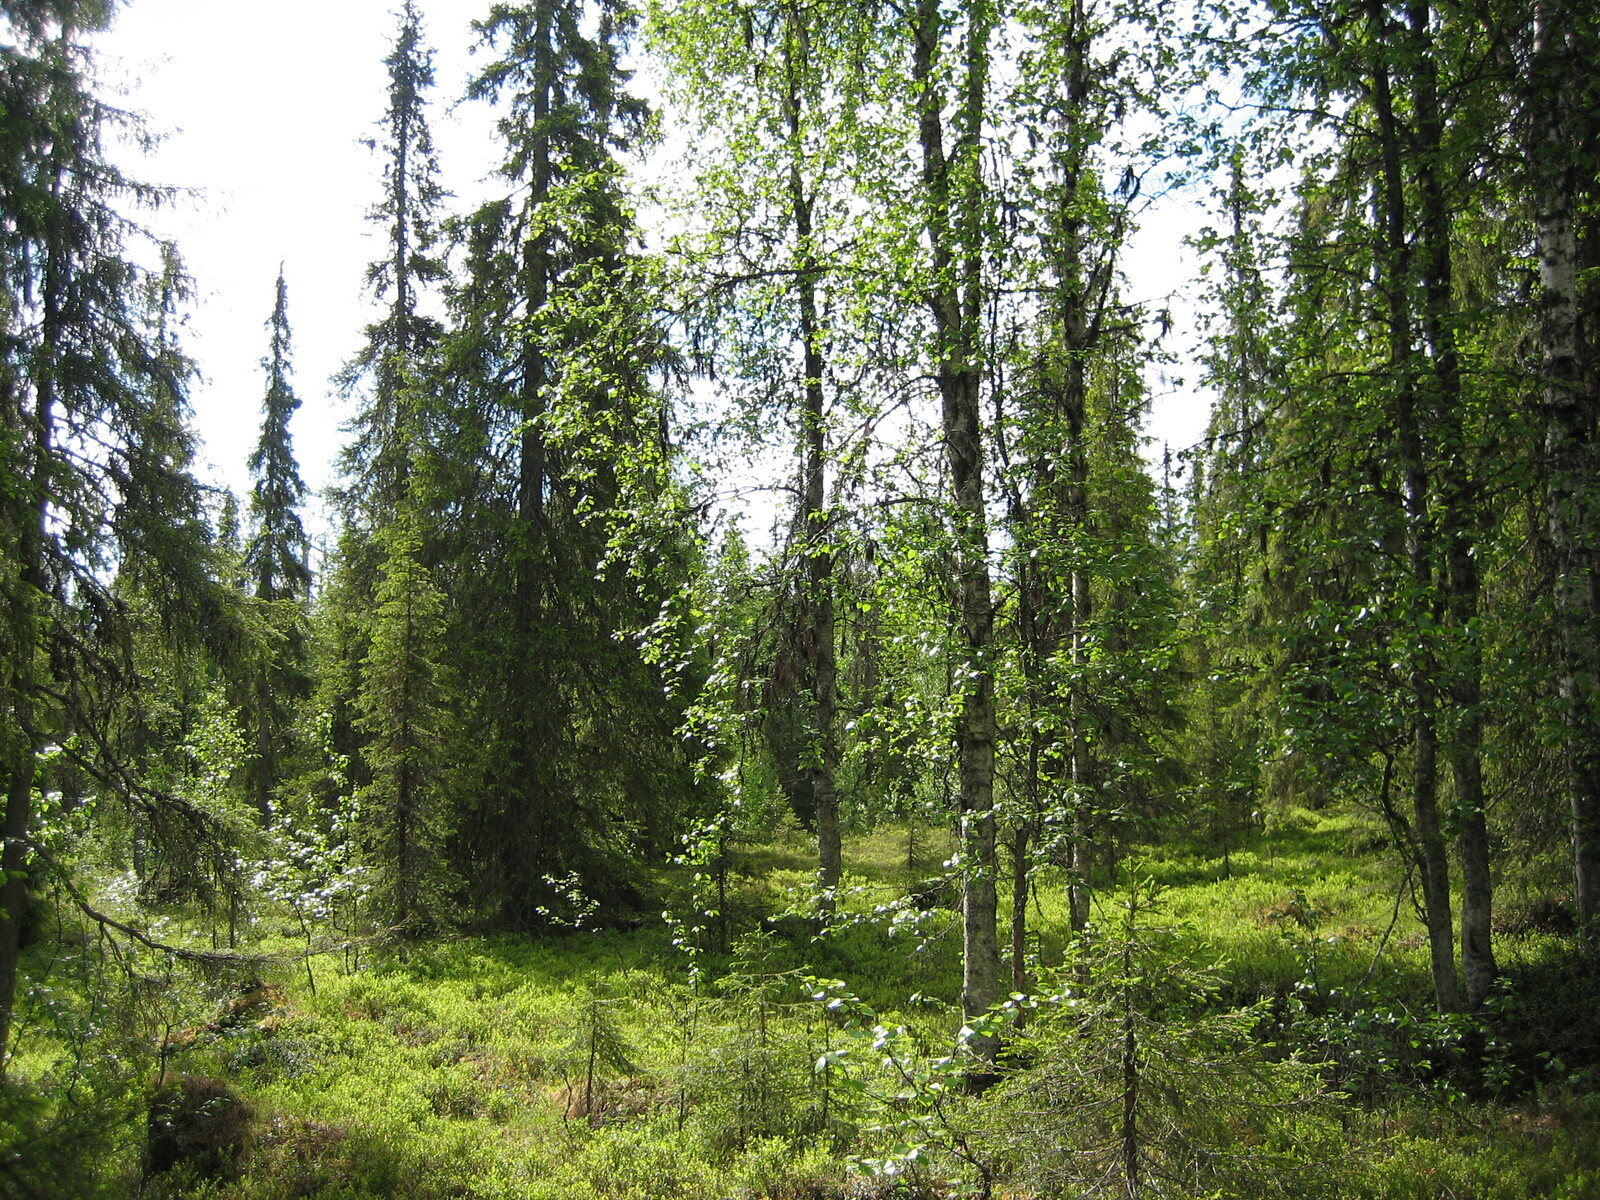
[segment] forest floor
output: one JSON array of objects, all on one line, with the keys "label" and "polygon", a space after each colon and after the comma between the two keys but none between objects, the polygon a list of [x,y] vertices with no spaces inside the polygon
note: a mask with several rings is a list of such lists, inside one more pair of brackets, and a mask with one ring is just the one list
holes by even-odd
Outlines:
[{"label": "forest floor", "polygon": [[[1484,1019],[1431,1017],[1423,932],[1384,838],[1357,815],[1296,813],[1227,853],[1151,849],[1126,859],[1098,891],[1099,966],[1071,942],[1061,881],[1041,877],[1029,909],[1029,956],[1043,1001],[1022,1003],[1028,1027],[1007,1032],[1001,1084],[978,1095],[958,1054],[959,924],[948,892],[927,885],[950,848],[897,827],[851,838],[841,916],[825,936],[792,911],[810,883],[806,839],[794,832],[731,855],[717,917],[543,937],[461,937],[294,960],[228,977],[156,974],[153,957],[129,976],[123,1068],[64,1068],[71,1046],[24,1034],[4,1099],[14,1165],[0,1168],[0,1197],[134,1194],[154,1200],[303,1200],[828,1198],[1127,1194],[1116,1164],[1127,1128],[1108,1116],[1127,1098],[1120,1054],[1138,998],[1141,1196],[1349,1196],[1441,1200],[1600,1197],[1600,1094],[1592,979],[1574,976],[1572,942],[1541,926],[1539,897],[1505,896],[1499,952],[1506,983]],[[52,984],[59,1005],[95,980],[58,946]],[[49,1148],[77,1127],[73,1192],[54,1190],[69,1171]],[[688,911],[688,875],[667,879],[678,911]]]}]

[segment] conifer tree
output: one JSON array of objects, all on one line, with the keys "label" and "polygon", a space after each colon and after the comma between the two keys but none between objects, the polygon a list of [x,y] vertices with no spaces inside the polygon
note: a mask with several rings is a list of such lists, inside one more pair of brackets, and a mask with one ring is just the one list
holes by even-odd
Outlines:
[{"label": "conifer tree", "polygon": [[664,593],[684,562],[681,532],[671,521],[664,412],[647,376],[662,360],[662,337],[652,325],[649,267],[632,254],[633,224],[615,156],[647,132],[648,109],[628,93],[621,58],[636,19],[626,5],[606,3],[591,11],[565,0],[496,5],[476,28],[497,55],[471,87],[471,96],[498,104],[506,157],[499,171],[511,194],[480,207],[457,227],[466,251],[465,278],[450,297],[455,325],[444,351],[458,433],[439,469],[458,471],[443,528],[453,569],[443,585],[450,599],[456,673],[476,680],[464,719],[476,730],[476,754],[460,763],[455,790],[466,808],[458,840],[478,904],[504,924],[527,927],[546,921],[564,881],[574,877],[601,903],[637,903],[632,859],[668,850],[689,791],[674,699],[639,649],[639,633],[662,618]]},{"label": "conifer tree", "polygon": [[306,491],[294,456],[290,420],[301,404],[291,385],[291,332],[288,319],[286,282],[280,265],[273,309],[267,324],[270,351],[261,363],[267,377],[260,437],[248,463],[254,482],[248,506],[252,532],[244,552],[244,570],[261,608],[262,643],[257,651],[248,710],[254,757],[249,769],[249,790],[262,820],[269,819],[273,792],[281,780],[295,704],[309,689],[306,611],[311,582],[306,532],[298,510]]},{"label": "conifer tree", "polygon": [[311,584],[307,537],[298,510],[306,491],[294,456],[290,420],[301,404],[291,385],[291,332],[288,320],[286,283],[281,266],[275,285],[275,305],[266,326],[270,335],[269,355],[261,361],[267,377],[260,437],[247,465],[255,482],[250,495],[249,510],[252,532],[245,550],[245,564],[257,600],[306,599]]},{"label": "conifer tree", "polygon": [[439,322],[419,309],[429,287],[445,279],[446,269],[438,250],[440,209],[447,195],[438,179],[439,166],[427,115],[428,92],[434,85],[433,53],[426,45],[414,0],[405,0],[392,50],[384,61],[389,79],[387,111],[379,123],[382,134],[365,145],[383,155],[383,192],[367,218],[381,229],[387,253],[368,266],[365,283],[384,311],[381,318],[367,327],[363,346],[337,377],[348,395],[365,385],[362,407],[351,426],[356,436],[344,452],[344,502],[349,515],[362,529],[377,530],[400,506],[422,432],[419,413],[405,411],[404,399],[419,402],[423,394],[407,388],[409,374],[415,372],[442,333]]},{"label": "conifer tree", "polygon": [[442,646],[443,598],[420,559],[421,543],[411,516],[404,509],[379,535],[386,553],[370,626],[370,647],[364,660],[356,726],[368,738],[362,750],[369,781],[356,794],[372,871],[374,909],[384,925],[412,937],[447,921],[450,887],[444,840],[450,831],[450,813],[443,793],[444,755],[449,744],[448,696],[438,659]]},{"label": "conifer tree", "polygon": [[1191,538],[1185,580],[1191,636],[1189,725],[1186,757],[1193,774],[1193,795],[1223,850],[1226,866],[1233,840],[1260,810],[1266,779],[1267,737],[1279,642],[1265,627],[1267,542],[1272,522],[1265,496],[1272,431],[1269,421],[1276,384],[1268,339],[1276,321],[1253,223],[1260,203],[1245,179],[1242,159],[1235,154],[1222,202],[1226,233],[1214,233],[1213,257],[1225,270],[1214,296],[1217,323],[1206,360],[1207,377],[1216,394],[1204,439],[1190,456],[1189,507]]},{"label": "conifer tree", "polygon": [[331,718],[330,742],[361,771],[363,734],[356,726],[371,620],[389,552],[384,545],[385,529],[405,513],[411,532],[421,539],[420,563],[434,562],[428,505],[417,500],[416,466],[427,459],[430,392],[420,381],[443,329],[422,307],[428,291],[447,274],[439,249],[440,208],[447,195],[438,180],[439,167],[427,115],[428,94],[434,83],[432,52],[425,43],[417,5],[410,0],[401,7],[394,43],[384,62],[388,78],[385,112],[367,148],[382,155],[382,194],[366,216],[380,231],[385,253],[368,265],[364,281],[381,315],[366,327],[363,344],[335,378],[344,394],[359,396],[358,411],[348,430],[354,435],[340,458],[342,481],[334,496],[343,521],[320,615],[323,629],[322,701]]},{"label": "conifer tree", "polygon": [[128,687],[131,631],[126,611],[112,595],[108,562],[126,564],[117,586],[135,586],[160,615],[163,637],[225,637],[239,626],[211,572],[210,532],[199,490],[189,471],[190,436],[183,422],[183,394],[190,368],[170,340],[170,309],[178,292],[175,259],[153,274],[134,265],[130,245],[142,236],[124,214],[156,193],[131,182],[109,161],[102,143],[118,116],[90,90],[85,38],[109,21],[109,5],[68,1],[48,5],[0,4],[12,40],[0,48],[0,122],[6,149],[0,157],[0,413],[0,556],[0,607],[7,630],[0,656],[0,707],[7,715],[0,736],[0,778],[5,789],[0,895],[0,1065],[6,1048],[18,982],[20,918],[32,862],[29,845],[43,747],[58,743],[77,765],[137,812],[173,812],[183,801],[144,786],[107,736],[68,737],[69,730],[104,735],[105,702]]}]

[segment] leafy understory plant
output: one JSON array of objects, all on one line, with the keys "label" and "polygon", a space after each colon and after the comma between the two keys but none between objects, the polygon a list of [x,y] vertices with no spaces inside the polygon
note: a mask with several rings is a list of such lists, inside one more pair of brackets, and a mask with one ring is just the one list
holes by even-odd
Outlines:
[{"label": "leafy understory plant", "polygon": [[948,1196],[992,1197],[1000,1169],[980,1135],[985,1113],[970,1086],[975,1066],[988,1073],[975,1048],[983,1040],[998,1038],[1032,1002],[1023,996],[1012,996],[996,1008],[961,1027],[954,1052],[934,1053],[922,1033],[905,1024],[880,1022],[877,1012],[836,980],[811,980],[813,999],[821,1004],[842,1036],[838,1044],[825,1046],[813,1069],[858,1113],[871,1150],[848,1158],[853,1172],[886,1185],[904,1181],[916,1195],[929,1194],[936,1185]]},{"label": "leafy understory plant", "polygon": [[[834,1018],[844,1037],[814,1064],[858,1104],[871,1148],[850,1158],[854,1171],[871,1179],[902,1182],[913,1190],[987,1199],[1009,1188],[1040,1197],[1239,1195],[1297,1197],[1337,1186],[1328,1172],[1309,1179],[1301,1168],[1309,1149],[1336,1135],[1317,1067],[1260,1039],[1267,1015],[1260,1005],[1234,1010],[1221,1007],[1217,972],[1194,962],[1172,926],[1159,924],[1160,894],[1152,884],[1135,880],[1074,943],[1067,962],[1041,981],[1046,991],[1036,998],[1018,993],[962,1027],[954,1048],[933,1048],[927,1033],[885,1020],[837,981],[817,981],[813,995]],[[973,1087],[976,1039],[1001,1039],[998,1085],[981,1091]]]},{"label": "leafy understory plant", "polygon": [[326,924],[338,927],[341,912],[348,922],[363,907],[369,891],[365,869],[358,859],[353,832],[360,818],[356,799],[342,795],[325,823],[297,819],[292,813],[281,816],[270,828],[274,852],[261,863],[254,880],[256,888],[268,899],[285,907],[294,917],[305,946],[305,966],[310,994],[317,994],[313,964],[316,929]]}]

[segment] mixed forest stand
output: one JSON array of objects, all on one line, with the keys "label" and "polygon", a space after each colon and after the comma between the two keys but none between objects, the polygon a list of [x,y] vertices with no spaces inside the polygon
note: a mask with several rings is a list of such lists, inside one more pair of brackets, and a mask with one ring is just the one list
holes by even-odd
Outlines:
[{"label": "mixed forest stand", "polygon": [[[117,6],[88,0],[0,0],[0,835],[0,1200],[126,1195],[243,1200],[457,1195],[879,1197],[1586,1195],[1600,1187],[1592,994],[1600,885],[1600,129],[1600,19],[1592,5],[1291,0],[1269,5],[1000,0],[494,3],[468,29],[480,53],[463,101],[493,109],[498,163],[487,200],[456,212],[430,132],[435,77],[422,0],[400,5],[369,146],[380,169],[368,324],[334,385],[354,411],[328,510],[334,544],[313,571],[296,449],[291,286],[280,267],[266,310],[260,433],[243,502],[195,479],[178,251],[143,234],[137,214],[174,198],[117,165],[145,134],[94,83],[92,44]],[[1179,196],[1201,208],[1199,309],[1135,270],[1134,239]],[[1148,414],[1160,391],[1209,395],[1205,438],[1154,458]],[[1185,365],[1172,326],[1197,326],[1201,357]]]}]

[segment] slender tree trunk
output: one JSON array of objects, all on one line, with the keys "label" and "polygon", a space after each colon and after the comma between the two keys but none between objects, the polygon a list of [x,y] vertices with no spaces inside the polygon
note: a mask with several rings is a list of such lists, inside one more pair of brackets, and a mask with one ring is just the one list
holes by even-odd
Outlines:
[{"label": "slender tree trunk", "polygon": [[1141,1179],[1139,1152],[1138,1112],[1140,1075],[1139,1071],[1137,1025],[1138,1016],[1133,979],[1133,939],[1135,935],[1136,903],[1131,892],[1128,905],[1129,924],[1122,956],[1124,1003],[1121,1056],[1122,1102],[1120,1145],[1126,1196],[1133,1200],[1139,1195]]},{"label": "slender tree trunk", "polygon": [[1412,267],[1402,164],[1402,148],[1385,49],[1389,42],[1387,12],[1383,0],[1370,0],[1368,11],[1371,38],[1375,53],[1371,83],[1380,141],[1383,275],[1388,307],[1389,367],[1393,375],[1395,428],[1403,476],[1404,510],[1410,598],[1407,606],[1415,642],[1409,667],[1413,726],[1412,803],[1436,1002],[1441,1012],[1455,1011],[1461,1006],[1455,967],[1448,859],[1438,806],[1437,662],[1431,634],[1435,592],[1433,530],[1429,509],[1430,487],[1419,407],[1417,369],[1408,296]]},{"label": "slender tree trunk", "polygon": [[1091,575],[1085,561],[1089,514],[1088,380],[1087,361],[1100,335],[1091,313],[1092,300],[1079,191],[1084,181],[1084,108],[1090,92],[1089,53],[1090,28],[1082,0],[1072,0],[1062,51],[1060,137],[1062,145],[1055,162],[1060,202],[1053,221],[1054,315],[1061,356],[1057,417],[1064,423],[1066,479],[1053,479],[1060,536],[1070,550],[1066,631],[1073,677],[1068,696],[1069,744],[1068,776],[1072,785],[1069,908],[1071,928],[1080,932],[1088,926],[1092,859],[1094,771],[1090,747],[1088,701],[1084,684],[1092,610]]},{"label": "slender tree trunk", "polygon": [[[520,412],[523,427],[519,444],[518,515],[525,524],[524,535],[529,541],[523,573],[528,577],[532,571],[532,543],[543,527],[545,491],[549,474],[544,433],[541,422],[546,405],[547,366],[544,353],[531,331],[525,335],[521,351]],[[549,201],[553,177],[549,129],[554,71],[550,46],[552,13],[550,4],[540,4],[535,39],[538,50],[534,71],[533,126],[535,132],[529,151],[529,210]],[[527,231],[520,274],[524,320],[534,322],[549,299],[550,255],[548,234],[541,230]],[[523,586],[531,590],[531,578]]]},{"label": "slender tree trunk", "polygon": [[393,334],[395,354],[401,364],[409,363],[415,348],[413,344],[413,319],[414,309],[409,264],[411,203],[409,193],[409,160],[413,137],[412,122],[416,113],[412,102],[402,107],[396,133],[396,157],[394,162],[391,205],[394,216],[392,229],[395,296],[390,316],[394,326]]},{"label": "slender tree trunk", "polygon": [[1458,526],[1460,512],[1447,511],[1447,566],[1449,585],[1449,609],[1459,645],[1450,690],[1457,717],[1449,750],[1457,809],[1457,854],[1462,871],[1461,960],[1465,1004],[1469,1011],[1476,1011],[1489,996],[1498,971],[1492,943],[1493,888],[1482,764],[1481,654],[1477,639],[1479,580],[1474,547]]},{"label": "slender tree trunk", "polygon": [[263,829],[270,823],[272,814],[272,793],[277,775],[276,748],[276,732],[273,719],[273,695],[268,665],[262,663],[256,667],[256,711],[255,715],[257,760],[254,773],[254,801]]},{"label": "slender tree trunk", "polygon": [[392,520],[405,503],[412,463],[411,458],[416,449],[405,410],[407,404],[405,370],[412,356],[412,298],[408,259],[409,242],[408,163],[410,148],[410,107],[403,114],[398,130],[392,201],[395,218],[392,225],[395,298],[390,312],[392,349],[377,365],[378,387],[387,393],[389,413],[393,426],[389,443],[395,450],[396,490],[387,517]]},{"label": "slender tree trunk", "polygon": [[[986,1012],[998,999],[999,956],[997,922],[996,835],[993,793],[996,723],[992,654],[993,624],[981,424],[982,204],[980,148],[987,61],[988,17],[979,10],[970,14],[954,151],[947,158],[943,127],[943,91],[936,74],[944,28],[937,0],[918,0],[914,21],[914,61],[927,231],[933,261],[929,303],[934,322],[935,371],[943,408],[942,427],[954,493],[957,593],[962,649],[957,743],[963,866],[963,1010],[970,1021]],[[994,1062],[999,1038],[986,1036],[973,1040],[972,1049],[981,1061]]]},{"label": "slender tree trunk", "polygon": [[31,485],[19,528],[16,549],[20,585],[12,634],[8,752],[10,759],[0,853],[0,1079],[6,1072],[20,965],[22,915],[26,906],[29,857],[27,840],[33,816],[33,797],[38,758],[43,742],[35,723],[36,656],[41,638],[42,606],[47,601],[45,559],[49,513],[49,459],[53,451],[55,408],[54,352],[62,325],[58,272],[53,257],[45,276],[41,336],[46,351],[34,382],[34,412],[20,414],[20,440],[31,449]]},{"label": "slender tree trunk", "polygon": [[[524,592],[531,591],[533,566],[532,546],[543,527],[546,486],[549,474],[544,433],[541,423],[545,407],[546,368],[544,352],[531,339],[522,349],[520,390],[522,430],[520,437],[517,513],[524,526],[523,535],[527,540],[521,573]],[[524,256],[525,309],[529,319],[537,314],[547,302],[548,283],[542,238],[533,238],[526,244]]]},{"label": "slender tree trunk", "polygon": [[[1092,838],[1094,827],[1092,800],[1097,786],[1090,748],[1087,698],[1082,680],[1087,667],[1089,622],[1093,612],[1089,573],[1076,563],[1070,577],[1070,656],[1074,679],[1069,695],[1070,747],[1069,775],[1073,793],[1071,812],[1072,830],[1069,893],[1070,926],[1077,933],[1086,929],[1089,921]],[[1081,531],[1086,530],[1088,504],[1085,393],[1081,376],[1075,388],[1068,388],[1068,452],[1070,473],[1068,524]],[[1082,549],[1074,552],[1081,563]]]},{"label": "slender tree trunk", "polygon": [[[1013,502],[1030,555],[1023,560],[1017,601],[1034,729],[1030,735],[1028,783],[1031,823],[1018,827],[1019,846],[1045,821],[1040,792],[1070,788],[1067,807],[1069,916],[1073,930],[1081,931],[1088,924],[1090,851],[1094,825],[1088,778],[1091,773],[1087,703],[1083,679],[1091,576],[1085,564],[1084,536],[1088,528],[1087,362],[1098,340],[1079,191],[1085,176],[1085,146],[1095,140],[1084,132],[1096,119],[1088,110],[1090,29],[1082,0],[1070,0],[1064,20],[1049,35],[1060,39],[1061,75],[1040,116],[1054,123],[1052,155],[1054,203],[1045,244],[1052,276],[1048,325],[1052,357],[1041,377],[1039,412],[1045,435],[1029,456],[1030,505]],[[1066,692],[1065,731],[1061,730],[1058,701],[1044,681],[1047,664],[1057,659],[1065,645],[1073,671]],[[1064,595],[1059,568],[1044,576],[1037,563],[1067,564]]]},{"label": "slender tree trunk", "polygon": [[[0,885],[0,1079],[4,1079],[19,971],[22,914],[26,904],[27,836],[32,817],[32,801],[38,746],[33,730],[31,694],[33,684],[31,662],[34,647],[32,641],[18,641],[11,650],[16,659],[10,682],[13,732],[9,740],[10,764],[3,829],[4,841],[0,864],[4,877]],[[18,630],[19,635],[33,631]]]},{"label": "slender tree trunk", "polygon": [[1035,832],[1043,824],[1043,795],[1046,788],[1059,787],[1059,760],[1051,748],[1051,731],[1045,726],[1051,701],[1043,674],[1058,639],[1053,623],[1041,610],[1048,601],[1048,592],[1039,576],[1039,542],[1037,522],[1031,522],[1020,491],[1012,491],[1012,517],[1025,553],[1018,557],[1017,626],[1025,700],[1024,715],[1029,729],[1023,777],[1020,782],[1023,810],[1015,815],[1011,843],[1012,866],[1010,919],[1012,991],[1024,994],[1029,990],[1026,957],[1027,920],[1026,907],[1031,888],[1030,845]]},{"label": "slender tree trunk", "polygon": [[791,9],[785,49],[787,119],[792,153],[789,175],[789,201],[796,228],[796,286],[805,376],[801,420],[804,440],[802,502],[799,525],[804,542],[806,627],[803,636],[810,686],[810,729],[803,760],[817,826],[820,903],[823,912],[832,912],[842,875],[842,850],[836,786],[837,738],[837,682],[832,531],[826,507],[826,420],[824,378],[825,368],[817,293],[820,270],[814,241],[812,197],[807,193],[802,167],[803,151],[799,74],[804,70],[804,32]]},{"label": "slender tree trunk", "polygon": [[[1029,989],[1027,965],[1027,903],[1030,892],[1031,873],[1029,867],[1030,830],[1028,823],[1019,823],[1012,833],[1012,865],[1010,931],[1011,939],[1011,977],[1012,991],[1025,995]],[[1020,1028],[1022,1011],[1018,1011],[1018,1023]]]},{"label": "slender tree trunk", "polygon": [[395,917],[397,926],[408,934],[415,931],[417,878],[412,831],[413,818],[417,807],[416,744],[413,727],[416,705],[414,667],[417,661],[418,637],[409,595],[406,599],[405,620],[402,633],[403,663],[400,696],[400,719],[396,735],[396,765],[394,831],[395,894],[396,898]]},{"label": "slender tree trunk", "polygon": [[1577,47],[1569,45],[1563,26],[1578,17],[1559,4],[1539,4],[1529,101],[1532,132],[1530,154],[1538,211],[1546,464],[1545,523],[1554,561],[1552,593],[1560,654],[1558,676],[1569,799],[1575,905],[1586,935],[1591,937],[1600,914],[1600,730],[1595,715],[1600,709],[1600,664],[1597,659],[1600,617],[1596,607],[1594,515],[1588,495],[1597,467],[1595,440],[1600,400],[1586,385],[1580,324],[1577,145],[1577,122],[1570,111],[1569,65]]},{"label": "slender tree trunk", "polygon": [[1492,878],[1482,770],[1481,655],[1476,633],[1480,585],[1475,550],[1477,500],[1466,460],[1465,419],[1459,356],[1452,319],[1454,277],[1450,214],[1439,173],[1444,140],[1428,0],[1412,0],[1407,6],[1411,37],[1420,227],[1419,245],[1423,272],[1423,330],[1431,349],[1437,404],[1434,422],[1446,444],[1439,458],[1442,520],[1446,562],[1447,608],[1457,646],[1450,659],[1449,690],[1455,713],[1448,751],[1457,805],[1457,853],[1462,869],[1461,961],[1466,1007],[1475,1011],[1488,996],[1497,972],[1492,945]]}]

